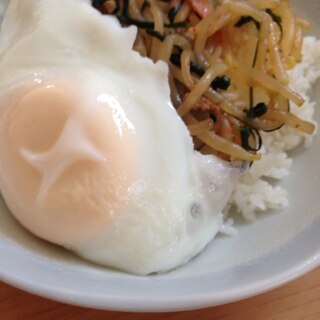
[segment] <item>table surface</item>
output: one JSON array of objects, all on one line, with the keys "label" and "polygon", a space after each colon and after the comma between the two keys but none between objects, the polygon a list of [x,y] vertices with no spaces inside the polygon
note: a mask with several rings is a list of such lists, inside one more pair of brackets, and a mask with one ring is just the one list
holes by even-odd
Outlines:
[{"label": "table surface", "polygon": [[49,300],[26,293],[0,282],[0,320],[52,320],[56,319],[69,320],[144,320],[148,319],[161,320],[263,320],[320,320],[320,267],[316,270],[282,287],[259,296],[222,306],[206,309],[184,312],[151,314],[133,313],[127,313],[103,311],[89,309],[71,306]]}]

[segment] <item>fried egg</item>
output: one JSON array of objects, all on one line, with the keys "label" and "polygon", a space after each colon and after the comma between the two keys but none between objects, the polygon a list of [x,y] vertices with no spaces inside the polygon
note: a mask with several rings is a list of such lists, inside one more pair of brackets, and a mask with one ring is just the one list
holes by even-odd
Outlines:
[{"label": "fried egg", "polygon": [[162,62],[155,63],[132,50],[137,31],[135,27],[122,28],[116,18],[102,15],[91,7],[90,0],[11,0],[2,27],[0,38],[0,191],[10,211],[23,226],[39,237],[69,249],[88,260],[114,268],[141,275],[167,271],[185,263],[204,249],[220,228],[222,221],[221,211],[225,207],[238,174],[238,170],[214,156],[204,156],[193,150],[192,140],[186,127],[171,103],[167,66]]}]

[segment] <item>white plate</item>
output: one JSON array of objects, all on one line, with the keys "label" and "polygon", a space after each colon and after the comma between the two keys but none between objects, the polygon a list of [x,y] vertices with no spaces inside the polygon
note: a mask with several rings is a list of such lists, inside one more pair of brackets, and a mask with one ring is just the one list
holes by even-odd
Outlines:
[{"label": "white plate", "polygon": [[[296,151],[292,175],[286,179],[285,185],[290,195],[290,207],[282,212],[263,215],[253,224],[238,221],[239,235],[235,237],[219,237],[208,246],[206,250],[187,265],[168,274],[145,277],[134,276],[102,268],[79,259],[66,251],[36,238],[22,228],[11,216],[0,201],[0,279],[24,290],[49,298],[67,303],[95,308],[126,311],[172,311],[192,309],[222,304],[258,294],[285,283],[303,274],[320,265],[320,172],[316,158],[320,160],[320,140],[318,136],[312,148],[306,152]],[[302,3],[296,0],[295,4],[300,7],[303,15],[312,21],[318,21],[317,16],[320,11],[320,2],[316,0]],[[315,25],[310,33],[320,36],[319,25]],[[320,102],[320,94],[315,98]]]}]

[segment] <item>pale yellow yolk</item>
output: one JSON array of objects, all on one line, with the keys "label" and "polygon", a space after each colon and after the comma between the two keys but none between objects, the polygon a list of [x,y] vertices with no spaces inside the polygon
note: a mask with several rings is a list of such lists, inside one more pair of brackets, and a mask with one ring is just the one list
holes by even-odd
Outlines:
[{"label": "pale yellow yolk", "polygon": [[64,82],[53,85],[37,86],[26,93],[11,106],[4,120],[3,151],[5,176],[0,181],[1,192],[5,195],[8,206],[22,224],[42,238],[61,244],[76,244],[87,240],[96,233],[112,225],[113,217],[120,213],[128,195],[128,191],[133,180],[136,168],[136,149],[134,145],[134,131],[116,100],[106,94],[87,92]]}]

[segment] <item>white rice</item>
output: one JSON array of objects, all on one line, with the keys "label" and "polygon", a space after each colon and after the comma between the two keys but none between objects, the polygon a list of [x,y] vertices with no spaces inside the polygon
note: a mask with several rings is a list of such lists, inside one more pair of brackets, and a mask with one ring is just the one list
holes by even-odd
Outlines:
[{"label": "white rice", "polygon": [[[242,177],[236,186],[230,201],[227,211],[231,207],[241,214],[248,220],[254,220],[257,213],[277,209],[281,209],[285,207],[289,204],[287,191],[281,187],[276,185],[276,182],[283,179],[290,174],[290,170],[293,160],[289,157],[287,152],[301,145],[308,147],[312,144],[313,136],[300,133],[290,127],[284,126],[280,130],[270,133],[263,133],[262,136],[264,147],[262,151],[263,155],[261,160],[255,162],[247,173]],[[304,41],[303,50],[303,61],[289,72],[290,86],[293,90],[298,92],[304,97],[305,103],[301,108],[291,104],[291,112],[303,119],[314,122],[313,117],[315,109],[315,103],[310,99],[310,95],[312,86],[320,76],[320,41],[313,37],[306,37]],[[225,229],[230,230],[230,223],[228,223]]]}]

